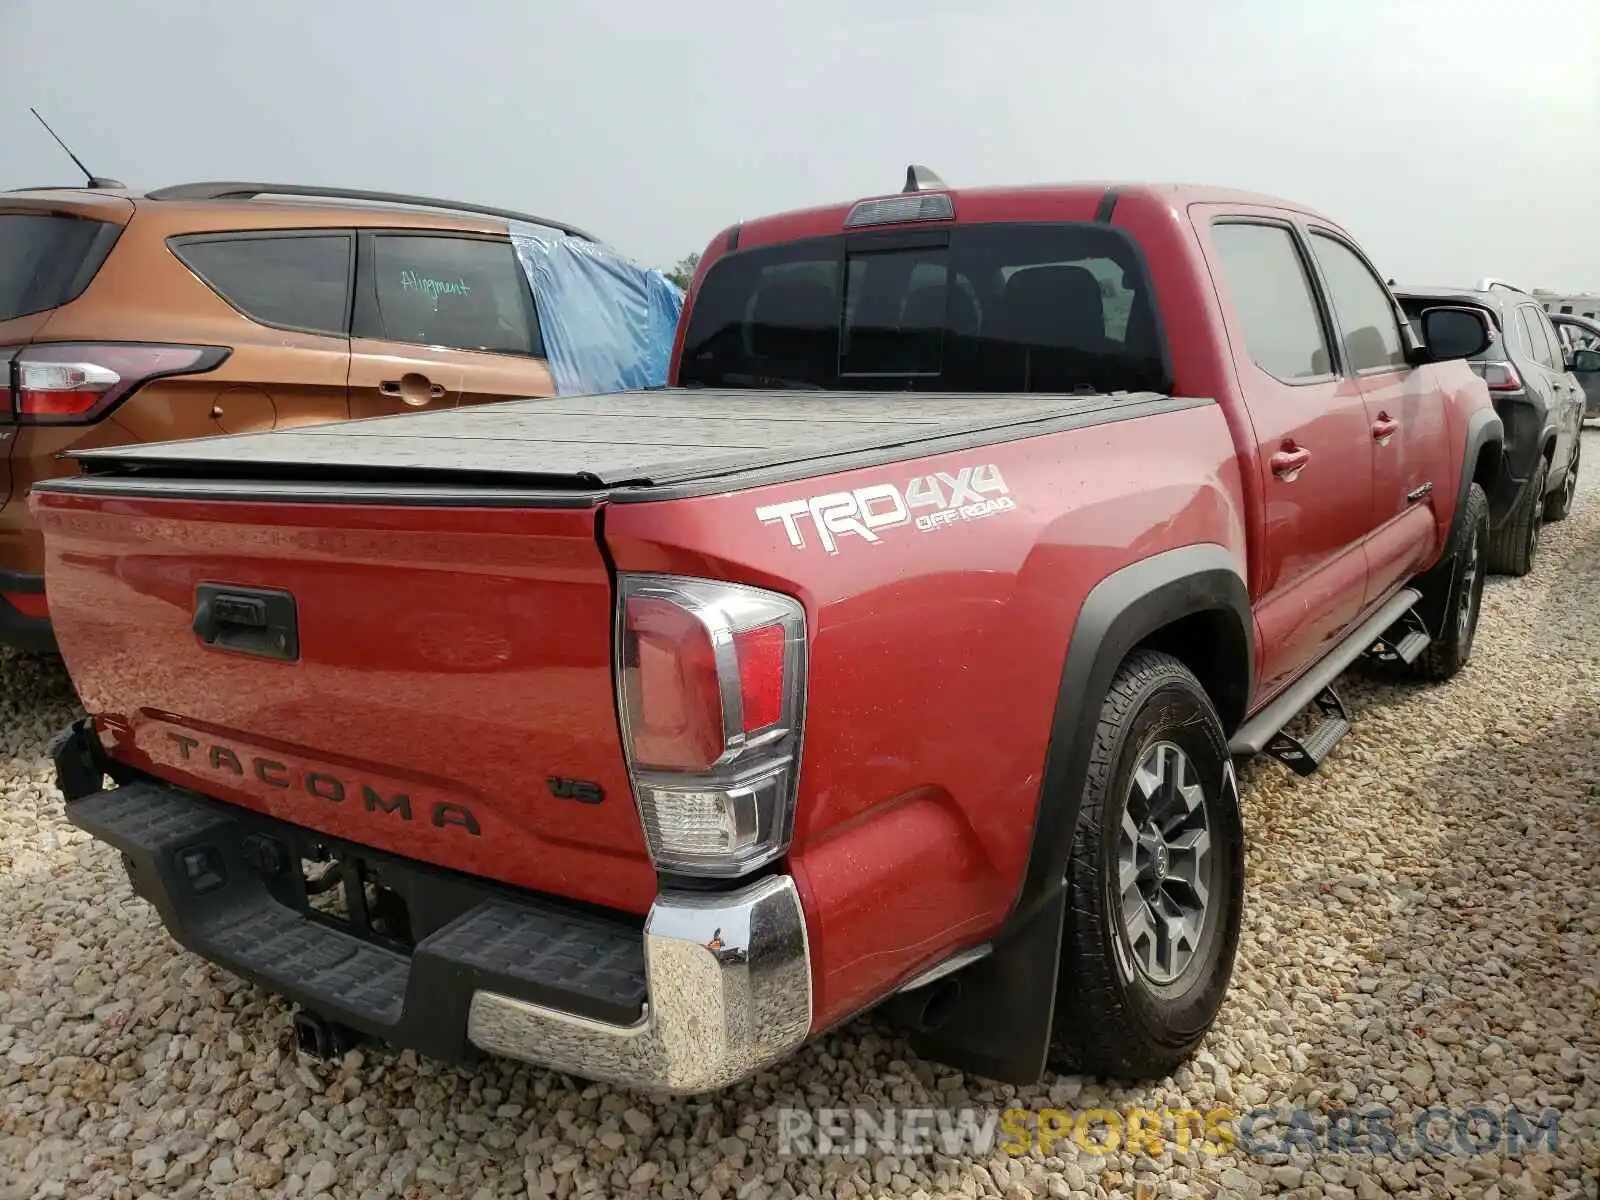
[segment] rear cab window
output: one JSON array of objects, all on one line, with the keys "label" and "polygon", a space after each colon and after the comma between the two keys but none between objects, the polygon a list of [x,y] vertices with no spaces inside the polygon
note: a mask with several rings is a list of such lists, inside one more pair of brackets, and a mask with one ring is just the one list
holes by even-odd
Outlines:
[{"label": "rear cab window", "polygon": [[737,251],[716,261],[706,273],[689,315],[677,381],[681,386],[987,392],[1092,393],[1171,390],[1151,287],[1139,253],[1125,233],[1094,223],[976,223],[929,230],[888,230],[822,237]]},{"label": "rear cab window", "polygon": [[491,236],[376,233],[363,236],[354,329],[358,337],[455,349],[543,357],[544,351],[531,292],[510,240]]},{"label": "rear cab window", "polygon": [[0,212],[0,322],[63,306],[81,294],[98,271],[122,230],[120,225],[91,218],[51,213]]}]

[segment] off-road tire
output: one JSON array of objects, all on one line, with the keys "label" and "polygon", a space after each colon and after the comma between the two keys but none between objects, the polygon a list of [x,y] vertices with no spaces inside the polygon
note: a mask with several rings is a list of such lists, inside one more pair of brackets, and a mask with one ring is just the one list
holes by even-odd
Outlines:
[{"label": "off-road tire", "polygon": [[1488,564],[1491,572],[1518,577],[1528,574],[1536,561],[1545,509],[1545,489],[1548,476],[1548,463],[1541,457],[1518,498],[1512,511],[1498,529],[1491,533],[1488,546]]},{"label": "off-road tire", "polygon": [[[1215,708],[1196,677],[1176,657],[1139,650],[1122,663],[1102,705],[1067,869],[1067,904],[1055,1023],[1057,1051],[1072,1069],[1113,1078],[1146,1079],[1167,1076],[1194,1051],[1218,1014],[1230,979],[1238,943],[1244,891],[1244,847],[1236,784],[1227,739]],[[1190,761],[1203,793],[1213,857],[1208,874],[1215,881],[1189,964],[1164,987],[1153,982],[1135,961],[1122,914],[1118,859],[1124,809],[1136,769],[1153,746],[1162,741],[1176,745]]]},{"label": "off-road tire", "polygon": [[1413,671],[1422,678],[1436,682],[1448,680],[1458,673],[1470,659],[1479,617],[1490,542],[1487,495],[1481,485],[1472,483],[1458,526],[1452,531],[1451,562],[1440,632],[1412,665]]},{"label": "off-road tire", "polygon": [[1544,520],[1551,523],[1561,521],[1569,515],[1575,498],[1581,454],[1581,442],[1574,449],[1573,457],[1562,486],[1546,498],[1543,513]]}]

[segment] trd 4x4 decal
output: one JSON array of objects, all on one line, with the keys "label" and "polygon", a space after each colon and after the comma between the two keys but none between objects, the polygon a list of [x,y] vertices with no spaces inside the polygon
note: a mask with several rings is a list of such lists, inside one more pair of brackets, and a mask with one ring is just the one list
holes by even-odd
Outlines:
[{"label": "trd 4x4 decal", "polygon": [[806,545],[804,529],[808,525],[815,529],[817,540],[828,554],[838,554],[838,539],[849,534],[875,544],[881,542],[880,531],[910,524],[920,531],[931,531],[964,521],[980,519],[1016,508],[996,464],[963,467],[954,475],[942,472],[912,478],[903,489],[887,482],[759,507],[754,515],[765,524],[781,522],[791,546],[802,550]]}]

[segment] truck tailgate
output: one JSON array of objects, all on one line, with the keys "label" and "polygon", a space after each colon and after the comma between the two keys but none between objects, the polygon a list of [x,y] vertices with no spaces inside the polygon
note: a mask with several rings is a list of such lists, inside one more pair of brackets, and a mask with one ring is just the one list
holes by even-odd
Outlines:
[{"label": "truck tailgate", "polygon": [[[597,508],[590,503],[548,509],[208,502],[162,497],[132,499],[44,493],[34,501],[47,541],[52,616],[69,670],[113,757],[172,782],[340,838],[520,886],[643,913],[656,892],[619,745],[611,669],[611,583],[596,537]],[[243,624],[224,626],[224,638],[251,640],[273,657],[204,643],[194,624],[208,585],[218,585],[223,606]],[[253,598],[277,592],[293,596],[291,655],[272,646],[285,606],[273,599],[266,638],[251,630]]]}]

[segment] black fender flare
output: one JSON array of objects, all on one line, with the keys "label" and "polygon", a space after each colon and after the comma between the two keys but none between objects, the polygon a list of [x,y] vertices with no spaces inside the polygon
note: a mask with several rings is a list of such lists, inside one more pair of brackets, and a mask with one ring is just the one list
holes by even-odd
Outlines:
[{"label": "black fender flare", "polygon": [[1045,1067],[1050,1042],[1065,917],[1065,874],[1101,708],[1117,670],[1134,647],[1180,619],[1210,612],[1220,613],[1239,649],[1240,718],[1253,677],[1254,624],[1247,585],[1235,556],[1219,544],[1196,544],[1156,554],[1112,572],[1092,589],[1076,616],[1066,651],[1036,809],[1028,859],[1013,908],[992,941],[993,953],[950,978],[952,998],[938,1027],[913,1031],[911,1041],[918,1053],[980,1075],[1021,1085],[1036,1081]]},{"label": "black fender flare", "polygon": [[[1468,417],[1462,462],[1462,469],[1452,515],[1450,544],[1459,525],[1475,475],[1475,466],[1485,445],[1494,444],[1504,448],[1504,427],[1501,417],[1491,408],[1479,408]],[[1505,463],[1498,462],[1495,474],[1502,479],[1510,475]],[[1492,486],[1485,489],[1493,500],[1495,490]]]},{"label": "black fender flare", "polygon": [[1564,479],[1564,468],[1557,462],[1556,453],[1559,445],[1560,433],[1558,424],[1553,420],[1540,436],[1539,450],[1540,456],[1548,460],[1549,466],[1547,478],[1547,494],[1555,489],[1556,482]]},{"label": "black fender flare", "polygon": [[[1458,526],[1466,506],[1470,487],[1474,480],[1474,468],[1483,448],[1491,443],[1500,447],[1503,456],[1504,436],[1504,425],[1499,415],[1491,408],[1476,410],[1469,419],[1467,428],[1463,458],[1463,472],[1458,488],[1458,494],[1452,520],[1452,531]],[[1496,471],[1497,475],[1504,474],[1504,463]]]},{"label": "black fender flare", "polygon": [[1486,446],[1501,447],[1495,458],[1494,478],[1485,489],[1490,502],[1490,525],[1496,525],[1508,515],[1514,504],[1519,488],[1504,458],[1504,429],[1502,419],[1493,409],[1477,409],[1468,418],[1460,479],[1444,553],[1437,562],[1415,581],[1423,596],[1414,609],[1430,634],[1437,637],[1442,629],[1454,564],[1451,550],[1463,517],[1471,487],[1475,481],[1477,461]]},{"label": "black fender flare", "polygon": [[1254,622],[1247,584],[1233,555],[1219,544],[1198,544],[1167,551],[1125,566],[1100,581],[1086,597],[1074,625],[1065,658],[1041,785],[1028,863],[1008,924],[1024,922],[1062,889],[1069,846],[1076,823],[1100,710],[1117,670],[1133,649],[1157,631],[1187,616],[1214,611],[1234,615],[1241,658],[1240,675],[1246,695],[1254,675]]}]

